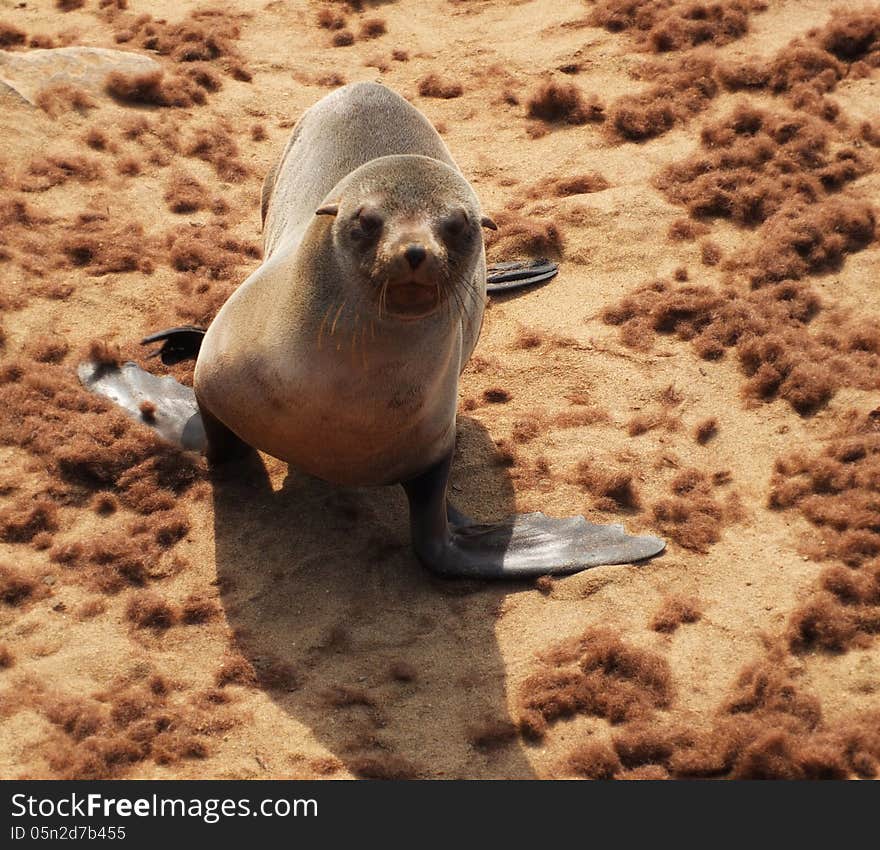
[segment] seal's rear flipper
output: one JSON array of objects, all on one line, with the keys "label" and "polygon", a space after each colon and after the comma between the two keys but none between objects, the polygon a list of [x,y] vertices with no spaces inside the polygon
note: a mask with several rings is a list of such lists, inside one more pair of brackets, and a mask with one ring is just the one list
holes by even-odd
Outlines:
[{"label": "seal's rear flipper", "polygon": [[503,292],[539,283],[552,279],[558,273],[558,265],[546,259],[539,259],[528,263],[520,262],[508,262],[487,266],[487,292]]},{"label": "seal's rear flipper", "polygon": [[621,525],[595,525],[580,517],[557,519],[538,513],[519,515],[506,522],[495,524],[477,524],[462,515],[446,502],[446,487],[451,461],[451,456],[422,475],[403,484],[409,499],[412,540],[417,555],[429,570],[445,577],[464,577],[490,579],[513,579],[574,573],[595,566],[630,563],[655,556],[665,549],[665,542],[655,536],[628,536]]},{"label": "seal's rear flipper", "polygon": [[182,326],[164,330],[150,335],[141,340],[142,346],[162,341],[162,346],[150,356],[159,356],[165,365],[172,365],[186,359],[197,357],[207,330],[193,326]]},{"label": "seal's rear flipper", "polygon": [[147,425],[168,441],[189,450],[204,451],[206,446],[205,431],[192,388],[184,386],[169,376],[159,377],[143,370],[131,361],[121,367],[109,366],[92,362],[80,363],[77,370],[80,380],[85,387],[112,400],[132,417]]}]

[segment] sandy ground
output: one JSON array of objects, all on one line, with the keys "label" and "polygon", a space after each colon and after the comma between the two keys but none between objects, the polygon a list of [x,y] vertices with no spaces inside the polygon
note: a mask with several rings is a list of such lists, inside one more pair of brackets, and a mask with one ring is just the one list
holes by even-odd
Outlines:
[{"label": "sandy ground", "polygon": [[[0,620],[1,777],[98,776],[208,778],[346,777],[521,778],[586,775],[873,775],[880,746],[851,724],[880,708],[876,599],[865,590],[857,624],[839,640],[800,626],[824,572],[846,557],[817,548],[825,529],[801,510],[768,508],[777,458],[821,455],[855,410],[862,418],[877,406],[877,385],[866,379],[839,382],[825,400],[802,416],[784,397],[744,395],[747,378],[735,353],[707,360],[681,334],[648,332],[636,346],[602,315],[642,284],[686,270],[688,284],[747,294],[748,268],[703,262],[703,239],[672,241],[668,228],[689,211],[658,188],[657,175],[699,150],[701,132],[743,102],[771,111],[797,111],[791,100],[766,88],[718,94],[655,138],[631,142],[610,128],[616,99],[648,90],[644,62],[678,63],[688,50],[652,53],[631,30],[611,32],[590,17],[601,4],[556,1],[367,3],[360,12],[342,3],[234,1],[224,5],[232,50],[206,60],[220,84],[200,105],[162,106],[125,103],[95,88],[86,107],[39,108],[6,93],[1,111],[5,198],[23,200],[44,218],[8,226],[3,264],[5,363],[25,363],[25,375],[69,374],[94,339],[118,345],[131,357],[144,333],[201,316],[199,280],[220,300],[260,262],[241,249],[215,275],[173,267],[173,235],[205,232],[209,254],[221,236],[258,246],[260,182],[301,112],[342,81],[379,80],[407,97],[434,122],[488,212],[509,225],[518,213],[544,231],[491,244],[490,259],[544,248],[561,260],[560,275],[548,285],[491,302],[476,359],[464,374],[453,495],[462,508],[483,519],[529,509],[612,522],[670,537],[667,553],[647,564],[599,568],[535,586],[446,583],[430,578],[409,551],[404,498],[396,489],[339,491],[264,457],[265,468],[210,481],[204,469],[162,509],[184,519],[181,532],[157,544],[132,528],[156,512],[119,495],[119,482],[72,482],[50,449],[30,448],[8,404],[0,475],[6,523],[0,554],[7,573]],[[116,39],[141,12],[174,25],[199,7],[192,2],[129,2],[127,11],[92,0],[67,12],[47,0],[23,4],[1,0],[0,22],[54,43],[150,52],[138,39]],[[841,327],[857,318],[877,327],[880,250],[872,236],[834,262],[800,275],[821,301],[814,327]],[[877,196],[876,150],[858,128],[880,110],[878,71],[843,76],[830,94],[846,119],[822,120],[832,151],[854,144],[865,165],[840,192],[860,203]],[[767,10],[748,13],[748,33],[705,49],[717,63],[773,55],[830,18],[824,0],[770,0]],[[63,247],[85,209],[108,215],[98,239],[114,241],[106,220],[143,225],[138,238],[153,267],[106,271]],[[611,640],[610,656],[570,669],[597,672],[599,696],[563,694],[553,708],[538,677],[551,649],[586,632],[585,645]],[[105,566],[64,562],[59,549],[121,536],[151,558],[147,577],[112,587],[94,577]],[[758,675],[752,729],[741,731],[715,766],[689,769],[673,757],[734,716],[730,697]],[[529,118],[529,99],[548,78],[598,98],[609,118],[572,124]],[[662,502],[688,490],[675,478],[691,468],[700,473],[710,532],[692,537],[687,517],[664,515]],[[765,231],[710,215],[706,233],[727,258],[758,248]],[[675,730],[667,752],[627,757],[620,741],[647,721]],[[165,198],[172,175],[184,173],[201,182],[209,199],[204,209],[174,214]],[[56,152],[96,162],[98,174],[75,164],[55,186],[35,185],[28,164]],[[527,190],[542,180],[600,174],[608,188],[564,196]],[[8,531],[11,517],[48,498],[57,514],[33,533]],[[418,83],[432,73],[463,88],[457,98],[422,97]],[[333,47],[335,30],[318,25],[322,8],[343,16],[355,43]],[[655,614],[677,600],[695,622],[657,626]],[[150,121],[149,145],[123,132],[136,116]],[[601,700],[622,683],[634,689],[618,712]],[[842,568],[866,576],[877,560],[869,550]],[[204,156],[188,144],[201,127],[214,131]],[[33,348],[48,336],[70,348],[50,356]],[[717,433],[700,443],[694,429],[714,417]],[[188,64],[154,52],[168,76]],[[93,128],[110,139],[102,150],[83,141]],[[799,738],[818,740],[811,757],[795,752]],[[112,513],[96,511],[96,492],[115,500]],[[153,618],[137,614],[157,597],[165,607]],[[8,591],[12,573],[32,583],[27,591]],[[384,21],[384,33],[360,34],[372,18]],[[510,395],[502,404],[483,399],[495,387]],[[12,43],[15,56],[34,48]]]}]

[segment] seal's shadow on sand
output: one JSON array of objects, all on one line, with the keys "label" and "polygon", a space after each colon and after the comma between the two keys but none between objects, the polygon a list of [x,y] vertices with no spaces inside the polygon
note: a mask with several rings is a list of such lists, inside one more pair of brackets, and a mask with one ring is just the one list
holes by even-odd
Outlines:
[{"label": "seal's shadow on sand", "polygon": [[[255,455],[232,473],[214,481],[216,563],[228,619],[271,697],[356,775],[377,777],[526,778],[534,776],[516,738],[480,740],[509,723],[505,669],[495,635],[496,617],[506,595],[531,587],[528,583],[502,584],[436,580],[420,566],[410,548],[406,499],[400,487],[342,490],[290,470],[281,489],[273,492],[261,459]],[[514,514],[514,492],[505,470],[492,461],[497,452],[487,432],[476,421],[460,418],[451,492],[452,502],[481,521]],[[311,773],[315,767],[301,762],[287,740],[278,739],[279,751],[290,751],[290,776]]]}]

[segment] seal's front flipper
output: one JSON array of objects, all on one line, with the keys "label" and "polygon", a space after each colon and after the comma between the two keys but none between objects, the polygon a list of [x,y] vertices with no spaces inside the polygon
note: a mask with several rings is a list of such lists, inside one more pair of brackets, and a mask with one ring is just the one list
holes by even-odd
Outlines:
[{"label": "seal's front flipper", "polygon": [[582,517],[552,518],[538,512],[518,515],[506,522],[495,524],[470,524],[450,527],[448,554],[438,566],[441,574],[451,576],[494,578],[511,578],[574,573],[595,566],[631,563],[658,555],[665,547],[665,542],[654,536],[629,536],[621,525],[595,525]]},{"label": "seal's front flipper", "polygon": [[109,366],[92,362],[80,363],[77,371],[81,382],[87,388],[112,400],[132,417],[147,425],[168,441],[184,448],[196,451],[204,451],[206,447],[205,431],[192,388],[184,386],[169,376],[158,377],[129,362],[120,367]]},{"label": "seal's front flipper", "polygon": [[447,458],[422,475],[404,484],[410,504],[410,520],[413,543],[417,556],[430,570],[442,576],[496,579],[512,579],[574,573],[594,566],[629,563],[658,555],[665,547],[665,542],[655,536],[629,536],[620,525],[595,525],[580,517],[557,519],[538,513],[519,515],[506,522],[495,524],[474,523],[446,503],[446,488],[451,458]]},{"label": "seal's front flipper", "polygon": [[487,266],[487,292],[503,292],[539,283],[552,279],[558,273],[558,265],[546,259],[539,259],[528,263],[522,262],[508,262]]},{"label": "seal's front flipper", "polygon": [[141,340],[142,346],[158,342],[163,344],[150,356],[159,356],[165,365],[172,365],[183,360],[197,357],[207,330],[193,326],[182,326],[164,330],[150,335]]}]

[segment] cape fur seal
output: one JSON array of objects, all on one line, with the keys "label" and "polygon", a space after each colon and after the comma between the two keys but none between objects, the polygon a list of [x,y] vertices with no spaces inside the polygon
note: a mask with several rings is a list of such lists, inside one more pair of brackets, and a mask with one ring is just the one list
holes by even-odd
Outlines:
[{"label": "cape fur seal", "polygon": [[[532,512],[495,525],[476,524],[447,503],[447,485],[453,453],[459,376],[478,341],[486,298],[486,266],[481,227],[494,227],[437,132],[418,110],[382,84],[359,83],[339,88],[310,108],[300,120],[263,187],[264,261],[230,297],[207,330],[198,353],[193,392],[168,378],[156,378],[130,363],[116,371],[84,363],[79,372],[85,384],[115,400],[136,416],[145,397],[156,405],[151,424],[163,435],[189,448],[204,448],[214,462],[250,445],[312,475],[342,485],[402,484],[409,499],[412,544],[424,566],[442,575],[499,578],[569,573],[602,564],[626,563],[659,554],[666,544],[654,536],[629,537],[620,525],[597,526],[580,517],[557,519]],[[170,339],[195,329],[176,329],[147,339]]]}]

